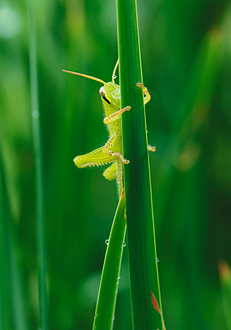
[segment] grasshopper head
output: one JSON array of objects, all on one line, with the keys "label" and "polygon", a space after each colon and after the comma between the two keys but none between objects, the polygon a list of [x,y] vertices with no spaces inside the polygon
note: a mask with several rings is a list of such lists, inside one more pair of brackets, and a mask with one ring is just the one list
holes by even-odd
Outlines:
[{"label": "grasshopper head", "polygon": [[97,81],[103,84],[99,91],[103,104],[108,108],[109,107],[117,109],[119,109],[120,105],[120,87],[115,82],[115,74],[119,63],[119,59],[116,63],[115,67],[112,74],[112,81],[107,83],[106,83],[102,80],[98,78],[84,74],[71,71],[63,70],[62,71],[87,78],[93,80]]},{"label": "grasshopper head", "polygon": [[119,85],[118,85],[113,82],[110,82],[106,83],[100,88],[99,93],[101,97],[102,101],[105,106],[109,106],[113,108],[115,107],[118,108],[120,104],[120,89]]},{"label": "grasshopper head", "polygon": [[112,81],[107,83],[104,83],[104,86],[101,87],[99,91],[102,101],[104,105],[104,106],[113,108],[118,110],[120,106],[120,89],[119,85],[115,84],[115,80],[116,76],[115,75],[119,62],[119,60],[117,60],[115,67],[112,74]]}]

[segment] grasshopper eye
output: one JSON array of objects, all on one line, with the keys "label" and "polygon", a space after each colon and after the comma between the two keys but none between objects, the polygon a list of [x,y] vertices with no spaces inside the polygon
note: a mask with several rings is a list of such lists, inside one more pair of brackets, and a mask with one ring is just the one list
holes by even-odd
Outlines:
[{"label": "grasshopper eye", "polygon": [[105,95],[105,91],[103,86],[102,86],[99,91],[100,96],[104,97],[103,96]]},{"label": "grasshopper eye", "polygon": [[104,87],[102,86],[99,91],[100,96],[110,105],[110,101],[106,98],[105,93]]}]

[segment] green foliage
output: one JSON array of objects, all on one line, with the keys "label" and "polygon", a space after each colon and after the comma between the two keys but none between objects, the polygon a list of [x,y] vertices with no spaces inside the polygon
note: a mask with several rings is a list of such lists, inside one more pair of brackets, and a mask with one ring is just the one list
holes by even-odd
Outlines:
[{"label": "green foliage", "polygon": [[[156,2],[147,0],[138,3],[138,11],[144,83],[153,97],[146,107],[149,143],[157,147],[156,153],[150,155],[157,242],[163,307],[166,327],[179,330],[210,329],[227,329],[223,309],[217,265],[221,257],[231,264],[230,242],[231,158],[231,146],[230,50],[231,42],[229,30],[231,13],[226,1],[195,2],[169,1]],[[36,2],[39,97],[42,141],[44,157],[45,208],[50,328],[57,330],[91,330],[106,245],[117,201],[116,184],[106,180],[101,176],[103,169],[77,169],[72,161],[74,157],[99,147],[107,140],[107,133],[102,122],[102,107],[96,82],[62,74],[62,69],[78,71],[109,81],[117,58],[116,2],[68,0]],[[0,61],[1,65],[0,86],[0,142],[2,171],[5,183],[2,187],[1,201],[8,201],[9,209],[1,213],[1,233],[5,238],[1,243],[1,255],[5,254],[9,242],[13,243],[12,259],[1,258],[1,265],[6,262],[6,268],[1,267],[0,277],[9,280],[9,260],[14,264],[14,273],[18,290],[8,283],[8,292],[0,298],[0,325],[18,319],[16,315],[3,321],[2,302],[6,297],[6,307],[12,316],[12,301],[18,303],[23,328],[38,329],[38,297],[37,291],[34,166],[29,95],[28,31],[25,3],[9,1],[0,4]],[[131,329],[130,300],[126,247],[125,246],[114,326],[115,330]],[[10,225],[9,236],[5,237],[5,224]],[[18,328],[14,324],[6,330]]]}]

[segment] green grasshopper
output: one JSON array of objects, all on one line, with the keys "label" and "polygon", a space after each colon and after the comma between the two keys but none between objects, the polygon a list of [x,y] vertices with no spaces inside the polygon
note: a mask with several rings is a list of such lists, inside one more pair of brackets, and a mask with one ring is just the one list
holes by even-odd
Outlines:
[{"label": "green grasshopper", "polygon": [[[73,161],[77,167],[82,168],[89,167],[97,165],[98,166],[112,164],[103,172],[103,176],[108,180],[112,180],[116,179],[119,187],[119,194],[121,194],[123,187],[123,164],[128,164],[130,161],[124,158],[122,154],[122,138],[121,115],[125,112],[130,110],[131,106],[127,106],[121,110],[120,103],[120,86],[115,83],[115,74],[120,60],[118,60],[113,71],[112,77],[112,81],[106,83],[102,80],[98,78],[83,74],[65,70],[62,71],[97,81],[104,85],[99,90],[106,116],[103,121],[107,126],[109,131],[110,136],[105,145],[89,153],[75,157]],[[141,83],[135,84],[142,89],[145,95],[144,100],[144,104],[150,101],[150,95],[146,87]],[[155,147],[148,146],[148,150],[155,151]]]}]

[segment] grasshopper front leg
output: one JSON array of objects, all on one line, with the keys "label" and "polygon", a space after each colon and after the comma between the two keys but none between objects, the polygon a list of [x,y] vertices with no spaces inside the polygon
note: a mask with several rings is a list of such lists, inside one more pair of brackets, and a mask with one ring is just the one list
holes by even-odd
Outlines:
[{"label": "grasshopper front leg", "polygon": [[109,116],[104,118],[103,122],[104,124],[108,124],[113,122],[119,119],[120,118],[119,115],[123,114],[125,112],[130,110],[131,108],[131,106],[126,106],[126,107],[115,112]]}]

